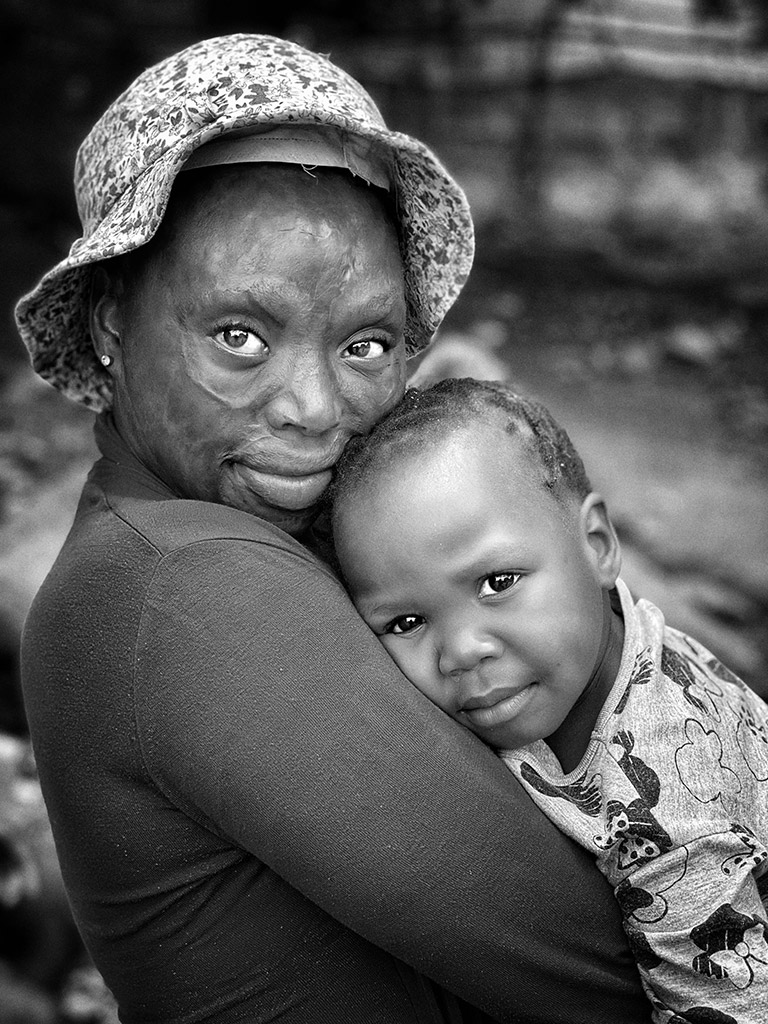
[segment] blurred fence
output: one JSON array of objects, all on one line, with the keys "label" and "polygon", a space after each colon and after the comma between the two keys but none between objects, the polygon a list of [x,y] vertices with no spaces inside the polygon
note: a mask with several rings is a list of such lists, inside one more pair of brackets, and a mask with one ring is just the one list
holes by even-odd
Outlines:
[{"label": "blurred fence", "polygon": [[447,37],[379,38],[334,46],[333,57],[368,84],[394,124],[429,141],[466,186],[478,226],[492,239],[523,255],[545,248],[600,256],[608,267],[642,280],[731,280],[738,301],[763,302],[767,295],[764,268],[768,247],[768,206],[765,189],[768,148],[768,51],[753,47],[754,25],[749,19],[724,23],[695,20],[695,4],[679,0],[605,0],[601,2],[549,5],[561,13],[549,28],[541,24],[543,5],[486,4]]}]

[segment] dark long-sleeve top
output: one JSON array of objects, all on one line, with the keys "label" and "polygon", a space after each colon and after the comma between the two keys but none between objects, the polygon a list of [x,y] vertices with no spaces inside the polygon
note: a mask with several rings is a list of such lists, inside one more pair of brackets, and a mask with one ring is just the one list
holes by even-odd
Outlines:
[{"label": "dark long-sleeve top", "polygon": [[180,499],[130,455],[107,416],[96,433],[103,456],[89,475],[69,538],[32,607],[23,636],[22,669],[26,708],[43,789],[74,914],[93,958],[118,999],[124,1024],[228,1024],[239,1021],[291,1024],[429,1024],[458,1019],[458,1005],[438,985],[500,1020],[522,1024],[631,1024],[648,1020],[648,1011],[611,892],[586,853],[545,819],[494,754],[429,703],[401,676],[327,567],[301,544],[267,522],[221,505]]}]

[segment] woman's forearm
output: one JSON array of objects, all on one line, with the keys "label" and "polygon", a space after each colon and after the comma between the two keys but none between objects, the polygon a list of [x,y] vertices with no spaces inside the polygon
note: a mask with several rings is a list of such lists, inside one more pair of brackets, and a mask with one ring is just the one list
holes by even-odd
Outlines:
[{"label": "woman's forearm", "polygon": [[[335,580],[286,551],[271,550],[267,568],[253,560],[255,545],[216,543],[155,577],[139,652],[139,706],[152,724],[152,742],[144,742],[151,770],[158,772],[192,813],[201,813],[338,920],[504,1021],[524,1011],[530,1020],[639,1021],[648,1017],[611,894],[588,857],[544,818],[488,749],[441,714],[406,682],[353,611]],[[191,609],[178,609],[178,594],[202,589],[218,620],[190,634]],[[151,690],[158,674],[165,685]]]}]

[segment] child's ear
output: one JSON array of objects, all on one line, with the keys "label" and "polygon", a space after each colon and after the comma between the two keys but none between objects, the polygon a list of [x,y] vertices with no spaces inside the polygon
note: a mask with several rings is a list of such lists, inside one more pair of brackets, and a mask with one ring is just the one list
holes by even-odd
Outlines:
[{"label": "child's ear", "polygon": [[592,492],[581,502],[580,519],[583,535],[592,551],[600,584],[605,589],[610,589],[614,586],[621,567],[621,554],[619,542],[604,501],[599,494]]}]

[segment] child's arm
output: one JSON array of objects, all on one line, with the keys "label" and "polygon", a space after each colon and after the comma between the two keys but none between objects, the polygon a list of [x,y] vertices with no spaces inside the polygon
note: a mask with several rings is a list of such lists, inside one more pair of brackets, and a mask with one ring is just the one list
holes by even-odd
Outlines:
[{"label": "child's arm", "polygon": [[[642,864],[614,889],[624,916],[625,929],[639,967],[644,987],[654,1007],[654,1021],[662,1024],[695,1008],[709,1011],[713,1020],[736,1021],[740,1024],[764,1024],[768,1002],[768,955],[766,911],[758,891],[756,872],[766,865],[766,848],[750,834],[734,826],[730,830],[702,837]],[[714,1010],[727,1016],[715,1018]]]},{"label": "child's arm", "polygon": [[[548,817],[594,854],[621,906],[624,925],[658,1024],[686,1018],[692,1008],[726,1015],[699,1018],[744,1024],[765,1024],[768,1001],[768,915],[759,889],[768,894],[768,708],[753,694],[736,686],[721,688],[715,681],[697,706],[686,700],[687,713],[676,717],[656,689],[653,712],[648,710],[643,741],[627,729],[607,730],[610,741],[593,750],[582,771],[559,777],[555,760],[542,743],[527,751],[504,753],[504,759]],[[650,722],[654,713],[660,722],[658,736]]]}]

